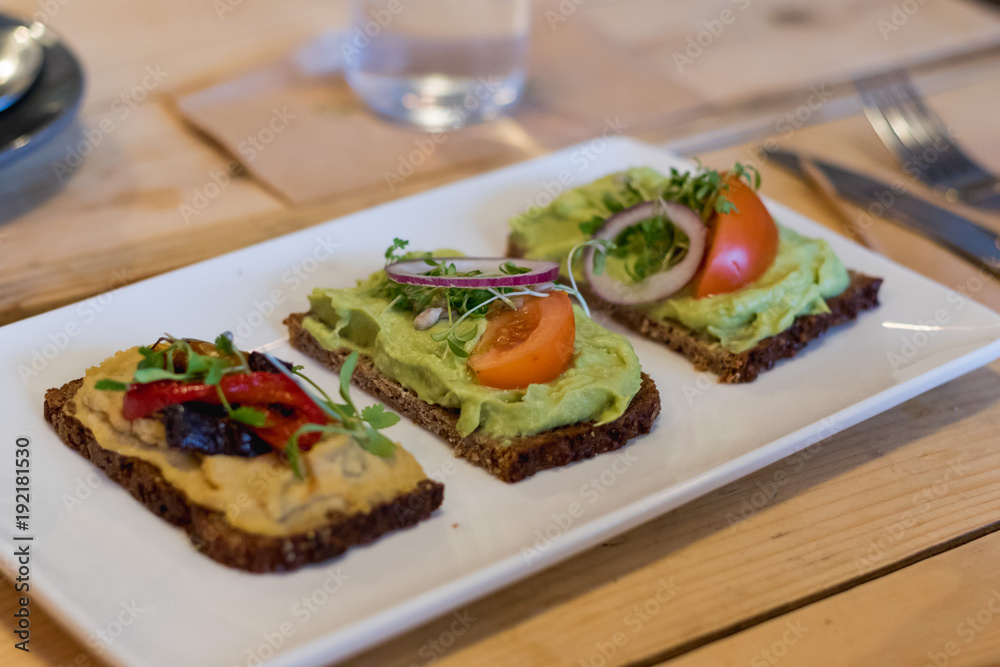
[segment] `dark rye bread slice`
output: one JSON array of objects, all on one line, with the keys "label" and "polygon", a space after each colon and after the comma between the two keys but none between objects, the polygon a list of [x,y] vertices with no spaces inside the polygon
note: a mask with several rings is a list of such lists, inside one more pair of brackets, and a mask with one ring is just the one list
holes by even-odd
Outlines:
[{"label": "dark rye bread slice", "polygon": [[[374,395],[425,429],[439,436],[453,446],[456,455],[484,468],[504,482],[514,483],[545,469],[557,467],[621,448],[631,439],[649,432],[660,411],[660,399],[654,381],[643,372],[641,387],[622,416],[615,421],[600,425],[588,422],[561,427],[530,436],[513,437],[509,444],[503,444],[489,436],[475,432],[463,438],[456,429],[459,410],[426,403],[418,398],[415,393],[381,374],[368,356],[361,355],[354,373],[353,382],[362,389]],[[333,370],[338,370],[351,351],[347,349],[330,351],[325,348],[301,325],[306,313],[291,314],[284,322],[289,328],[290,339],[294,347]]]},{"label": "dark rye bread slice", "polygon": [[123,455],[101,447],[90,430],[76,418],[73,397],[82,385],[82,378],[46,392],[43,414],[65,444],[89,460],[156,515],[184,529],[197,549],[223,565],[257,573],[289,571],[339,555],[352,546],[371,542],[388,532],[413,525],[428,517],[443,502],[443,485],[430,480],[422,480],[414,491],[377,506],[370,513],[350,515],[339,513],[330,516],[330,523],[314,530],[278,537],[255,534],[233,527],[223,513],[193,503],[183,491],[170,484],[153,464],[137,458]]},{"label": "dark rye bread slice", "polygon": [[[765,339],[749,350],[738,353],[728,352],[715,340],[697,333],[677,322],[662,322],[651,319],[637,309],[610,303],[599,298],[584,285],[579,290],[589,304],[633,330],[683,355],[700,371],[709,371],[718,375],[719,383],[744,383],[754,381],[759,374],[770,369],[780,360],[793,357],[811,341],[822,337],[830,327],[852,321],[862,312],[878,306],[878,292],[883,279],[849,271],[850,285],[839,295],[826,301],[831,312],[824,314],[797,317],[790,328],[780,334]],[[509,241],[508,256],[523,257],[523,249]]]}]

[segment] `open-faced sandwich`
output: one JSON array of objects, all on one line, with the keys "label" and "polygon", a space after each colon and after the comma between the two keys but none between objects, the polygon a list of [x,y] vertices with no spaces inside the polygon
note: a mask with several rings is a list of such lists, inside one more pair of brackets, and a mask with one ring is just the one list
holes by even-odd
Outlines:
[{"label": "open-faced sandwich", "polygon": [[379,404],[357,411],[348,392],[349,378],[357,357],[347,358],[341,377],[341,404],[324,394],[318,399],[300,386],[301,370],[267,355],[240,352],[224,334],[213,343],[165,337],[152,346],[124,350],[87,371],[86,376],[47,392],[43,412],[63,441],[106,473],[155,514],[184,529],[196,548],[222,564],[255,572],[291,570],[338,555],[351,546],[369,542],[394,529],[410,526],[429,516],[443,501],[443,486],[429,479],[412,455],[378,431],[399,421]]},{"label": "open-faced sandwich", "polygon": [[629,340],[594,323],[584,306],[574,305],[565,290],[551,282],[558,274],[558,263],[438,256],[427,253],[397,254],[407,243],[398,239],[386,254],[387,266],[349,289],[314,289],[308,313],[291,315],[287,321],[293,346],[332,368],[338,368],[353,351],[361,354],[353,382],[453,445],[457,455],[483,467],[504,481],[515,482],[543,470],[616,449],[649,430],[661,407],[654,382],[642,372]]},{"label": "open-faced sandwich", "polygon": [[829,327],[855,319],[860,312],[876,306],[881,279],[845,269],[826,241],[808,238],[775,223],[755,191],[760,186],[758,173],[739,164],[726,173],[701,168],[690,172],[672,171],[667,177],[650,168],[633,168],[558,195],[548,206],[534,208],[512,219],[508,253],[513,257],[560,261],[578,244],[587,244],[586,250],[572,259],[572,273],[563,265],[563,279],[580,278],[586,298],[626,326],[684,355],[697,369],[712,371],[725,383],[748,382],[825,333]]}]

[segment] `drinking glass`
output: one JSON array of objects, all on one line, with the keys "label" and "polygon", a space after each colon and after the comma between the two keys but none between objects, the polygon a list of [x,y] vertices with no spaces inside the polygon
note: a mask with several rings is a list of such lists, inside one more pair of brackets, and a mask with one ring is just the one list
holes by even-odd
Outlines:
[{"label": "drinking glass", "polygon": [[352,88],[375,112],[391,119],[407,122],[429,131],[447,131],[495,118],[515,104],[521,96],[525,79],[525,62],[530,26],[530,0],[353,0],[351,28],[341,44],[347,81]]}]

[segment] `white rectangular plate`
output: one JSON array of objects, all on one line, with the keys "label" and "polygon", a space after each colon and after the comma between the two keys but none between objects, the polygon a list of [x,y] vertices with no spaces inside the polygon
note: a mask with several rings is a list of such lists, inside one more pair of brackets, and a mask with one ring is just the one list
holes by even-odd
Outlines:
[{"label": "white rectangular plate", "polygon": [[[626,139],[600,140],[336,220],[0,328],[0,356],[7,371],[0,380],[4,489],[11,489],[15,436],[31,439],[31,523],[32,549],[30,594],[105,658],[126,665],[248,665],[263,657],[278,665],[312,665],[343,658],[609,538],[1000,356],[1000,315],[866,250],[775,203],[769,204],[777,220],[805,234],[827,239],[847,266],[885,278],[881,307],[811,345],[803,353],[747,385],[721,386],[666,349],[629,333],[644,367],[659,386],[664,409],[652,433],[622,450],[508,485],[454,457],[448,445],[405,421],[390,431],[446,489],[445,505],[428,521],[324,564],[285,575],[251,575],[228,569],[195,552],[181,531],[156,518],[59,441],[41,417],[44,391],[75,378],[119,349],[154,340],[163,332],[206,339],[231,329],[244,347],[268,346],[278,356],[304,363],[321,383],[334,388],[335,377],[289,348],[281,321],[290,312],[305,310],[312,286],[347,286],[381,266],[383,250],[395,236],[411,239],[413,249],[451,247],[479,256],[504,252],[508,217],[566,188],[630,166],[650,165],[661,170],[688,164],[650,146]],[[15,572],[13,493],[0,496],[0,537],[4,569]]]}]

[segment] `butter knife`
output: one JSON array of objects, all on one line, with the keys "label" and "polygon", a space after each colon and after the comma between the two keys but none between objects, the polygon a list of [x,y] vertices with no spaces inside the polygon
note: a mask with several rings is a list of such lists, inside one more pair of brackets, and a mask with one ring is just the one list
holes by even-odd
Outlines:
[{"label": "butter knife", "polygon": [[[869,177],[822,160],[811,159],[812,163],[821,171],[840,197],[863,208],[871,215],[891,220],[940,244],[966,259],[1000,276],[1000,235],[960,215],[903,190],[902,182],[891,184]],[[802,158],[796,153],[782,149],[762,149],[762,155],[802,178],[806,176],[802,166]]]}]

